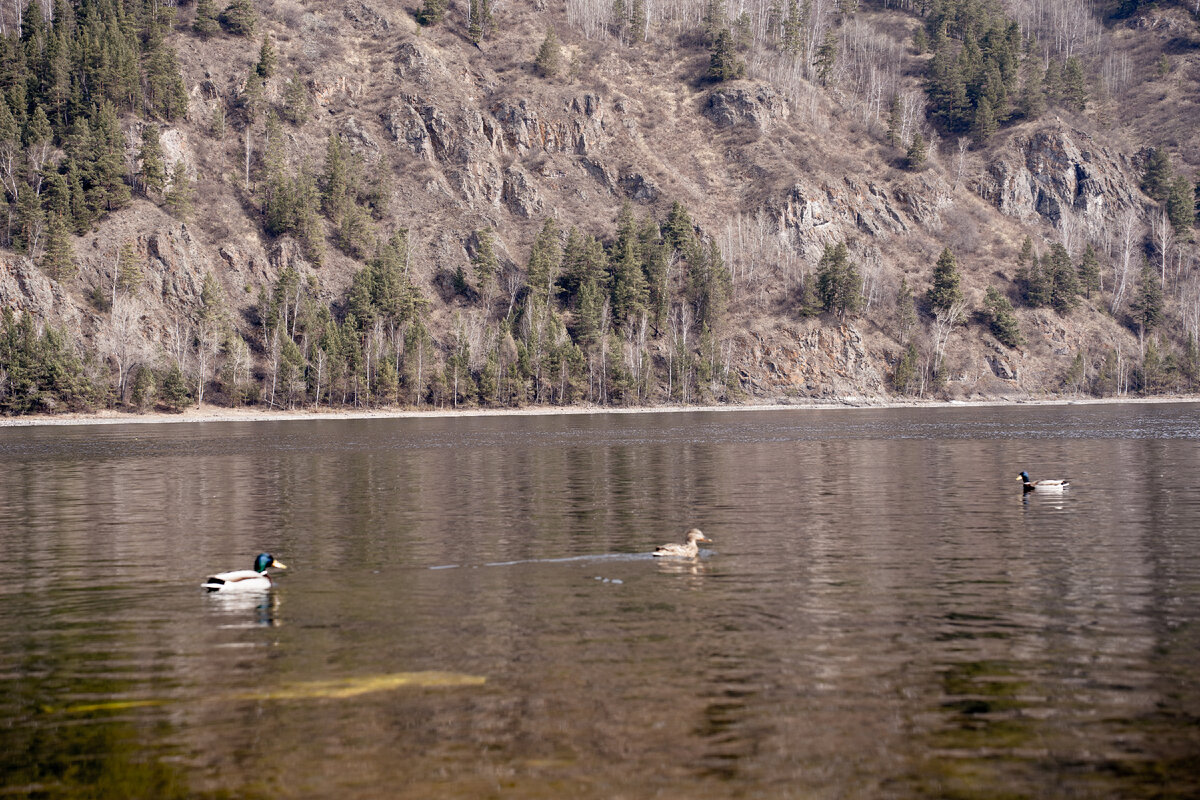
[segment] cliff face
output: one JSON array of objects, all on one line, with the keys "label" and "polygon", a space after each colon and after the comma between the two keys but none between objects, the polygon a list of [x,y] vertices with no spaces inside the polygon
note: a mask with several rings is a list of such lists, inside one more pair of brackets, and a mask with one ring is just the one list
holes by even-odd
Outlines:
[{"label": "cliff face", "polygon": [[980,196],[993,204],[1003,213],[1027,222],[1043,219],[1055,226],[1078,223],[1093,231],[1113,222],[1126,210],[1142,211],[1145,199],[1137,188],[1140,177],[1140,166],[1133,157],[1101,144],[1088,134],[1056,124],[1013,136],[990,162],[973,187]]},{"label": "cliff face", "polygon": [[[431,301],[430,324],[435,346],[444,354],[463,319],[486,327],[513,301],[533,237],[546,217],[610,240],[622,202],[661,221],[675,200],[687,205],[700,236],[718,242],[734,284],[727,323],[719,332],[724,374],[734,376],[730,398],[884,398],[903,347],[893,302],[902,276],[918,298],[920,342],[943,336],[945,391],[954,396],[1002,396],[1059,390],[1074,354],[1085,350],[1092,365],[1106,346],[1133,347],[1132,335],[1092,301],[1067,320],[1020,308],[1016,312],[1027,343],[1018,350],[1002,347],[977,318],[940,333],[921,298],[939,251],[948,245],[956,251],[970,310],[977,309],[988,285],[1015,299],[1015,256],[1026,234],[1044,248],[1073,230],[1075,243],[1097,236],[1127,210],[1144,211],[1146,200],[1137,187],[1141,163],[1135,155],[1060,120],[1020,127],[998,135],[987,149],[969,152],[965,172],[945,144],[921,171],[906,171],[879,131],[854,122],[833,91],[801,108],[795,94],[760,77],[716,85],[696,79],[706,57],[683,47],[613,49],[609,43],[581,39],[556,12],[512,8],[510,21],[477,49],[450,27],[419,30],[410,13],[417,7],[364,2],[347,9],[317,6],[301,15],[263,15],[262,26],[277,41],[282,73],[303,72],[315,107],[310,122],[286,129],[286,162],[319,164],[328,135],[338,134],[367,168],[391,171],[390,216],[378,226],[409,230],[409,276]],[[212,47],[176,31],[191,102],[188,119],[162,132],[168,159],[183,158],[199,181],[195,218],[180,223],[143,198],[74,241],[79,275],[61,284],[44,275],[30,259],[10,253],[0,258],[0,304],[64,327],[105,358],[104,336],[116,324],[103,298],[111,293],[118,244],[132,242],[146,276],[135,296],[146,364],[161,359],[200,300],[206,273],[219,278],[234,326],[264,366],[255,303],[288,267],[312,286],[312,295],[338,313],[352,276],[363,265],[332,247],[318,268],[291,237],[272,238],[263,231],[260,210],[262,152],[251,142],[251,181],[245,181],[243,133],[216,142],[206,133],[215,110],[235,105],[246,71],[247,49],[227,38]],[[798,305],[827,244],[848,242],[864,278],[869,309],[849,319],[807,317]],[[446,289],[449,274],[468,263],[482,228],[493,228],[502,276],[509,275],[510,298],[491,309]],[[558,25],[569,67],[559,79],[539,80],[529,65],[548,18]],[[648,347],[663,373],[672,355],[665,336]],[[136,165],[141,124],[126,127],[128,164]]]}]

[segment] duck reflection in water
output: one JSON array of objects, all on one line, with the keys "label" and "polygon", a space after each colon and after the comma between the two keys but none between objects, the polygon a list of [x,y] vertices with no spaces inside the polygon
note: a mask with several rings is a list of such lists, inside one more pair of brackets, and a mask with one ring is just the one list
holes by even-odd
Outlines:
[{"label": "duck reflection in water", "polygon": [[282,624],[278,615],[281,600],[274,591],[262,591],[263,592],[216,593],[209,595],[208,599],[224,614],[244,618],[251,617],[251,620],[229,627],[257,626],[276,627]]},{"label": "duck reflection in water", "polygon": [[709,565],[700,559],[657,559],[656,564],[658,572],[662,574],[685,575],[696,577],[706,575],[711,571]]}]

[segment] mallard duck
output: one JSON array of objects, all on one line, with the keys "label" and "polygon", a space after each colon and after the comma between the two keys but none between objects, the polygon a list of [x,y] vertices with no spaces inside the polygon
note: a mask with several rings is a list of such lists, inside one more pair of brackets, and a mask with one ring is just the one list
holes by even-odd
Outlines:
[{"label": "mallard duck", "polygon": [[269,553],[261,553],[256,557],[253,570],[241,570],[220,573],[207,577],[201,587],[211,592],[256,591],[263,591],[272,587],[273,581],[267,570],[272,567],[280,569],[286,569],[286,565],[276,560]]},{"label": "mallard duck", "polygon": [[661,545],[654,551],[653,556],[658,557],[668,557],[695,558],[699,551],[699,542],[711,543],[710,539],[705,538],[704,534],[697,528],[693,528],[686,532],[686,544],[672,543]]},{"label": "mallard duck", "polygon": [[1027,472],[1022,471],[1018,476],[1018,480],[1022,481],[1024,491],[1061,491],[1069,485],[1069,481],[1058,479],[1043,479],[1035,481],[1031,480]]}]

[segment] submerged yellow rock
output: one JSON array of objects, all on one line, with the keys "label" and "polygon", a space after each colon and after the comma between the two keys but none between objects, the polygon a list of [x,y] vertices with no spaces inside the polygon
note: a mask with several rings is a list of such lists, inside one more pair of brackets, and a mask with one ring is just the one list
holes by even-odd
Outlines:
[{"label": "submerged yellow rock", "polygon": [[246,700],[284,700],[301,699],[344,698],[405,687],[429,688],[481,685],[486,682],[486,677],[438,671],[389,673],[332,680],[316,681],[287,684],[274,689],[236,694],[233,699]]},{"label": "submerged yellow rock", "polygon": [[[328,699],[339,699],[408,687],[421,688],[436,688],[483,685],[486,681],[486,677],[441,671],[387,673],[328,680],[301,682],[286,684],[275,688],[221,695],[210,699],[218,701],[254,701]],[[98,711],[117,711],[132,708],[165,705],[172,700],[153,699],[124,700],[68,706],[61,710],[67,713],[86,713]]]}]

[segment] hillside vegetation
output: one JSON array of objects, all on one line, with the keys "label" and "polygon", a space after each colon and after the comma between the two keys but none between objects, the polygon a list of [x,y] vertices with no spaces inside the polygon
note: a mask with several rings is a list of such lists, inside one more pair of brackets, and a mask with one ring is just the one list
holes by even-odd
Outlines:
[{"label": "hillside vegetation", "polygon": [[0,170],[6,213],[0,235],[0,410],[7,414],[104,407],[138,410],[203,403],[276,407],[576,404],[623,405],[908,397],[983,398],[1197,391],[1200,381],[1200,251],[1195,241],[1200,157],[1200,5],[1182,3],[794,0],[353,0],[347,3],[125,0],[38,1],[0,9]]}]

